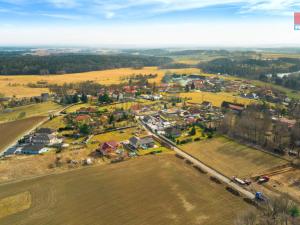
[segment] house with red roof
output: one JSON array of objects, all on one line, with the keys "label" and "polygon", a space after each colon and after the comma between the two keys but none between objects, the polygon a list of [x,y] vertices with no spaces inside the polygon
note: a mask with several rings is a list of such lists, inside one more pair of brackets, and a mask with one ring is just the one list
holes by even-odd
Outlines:
[{"label": "house with red roof", "polygon": [[92,119],[90,115],[82,114],[80,115],[78,115],[75,119],[76,122],[79,123],[88,123],[92,121]]},{"label": "house with red roof", "polygon": [[114,153],[115,153],[115,152],[120,146],[120,144],[118,142],[114,141],[107,141],[109,142],[104,142],[97,151],[101,153],[104,156],[109,156]]}]

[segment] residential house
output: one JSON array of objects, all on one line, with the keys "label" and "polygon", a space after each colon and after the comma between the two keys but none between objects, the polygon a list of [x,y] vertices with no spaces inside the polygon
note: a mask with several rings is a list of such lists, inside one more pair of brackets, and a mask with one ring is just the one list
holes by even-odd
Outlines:
[{"label": "residential house", "polygon": [[35,145],[51,145],[59,143],[62,140],[57,139],[55,135],[49,134],[35,134],[35,135],[31,137],[31,143],[33,143]]},{"label": "residential house", "polygon": [[35,134],[40,135],[40,134],[42,135],[46,134],[44,135],[55,135],[56,131],[54,129],[48,128],[40,128],[36,130]]},{"label": "residential house", "polygon": [[48,148],[43,145],[36,145],[31,144],[24,146],[21,150],[21,154],[28,154],[32,155],[41,154],[46,152],[49,151],[49,148]]},{"label": "residential house", "polygon": [[99,147],[101,148],[96,151],[100,152],[103,156],[109,156],[116,151],[119,147],[120,146],[118,142],[114,141],[110,141],[109,142],[105,142]]},{"label": "residential house", "polygon": [[165,134],[167,137],[176,138],[180,137],[181,135],[181,131],[178,129],[174,127],[170,127],[165,129]]},{"label": "residential house", "polygon": [[86,115],[80,114],[82,115],[78,115],[75,119],[77,123],[88,123],[92,121],[92,120],[91,116],[87,115]]},{"label": "residential house", "polygon": [[118,101],[122,101],[124,98],[124,94],[122,92],[118,91],[114,91],[111,96],[113,100]]},{"label": "residential house", "polygon": [[79,109],[75,112],[78,114],[92,114],[97,112],[97,109],[96,108],[88,107],[83,107]]},{"label": "residential house", "polygon": [[233,103],[225,101],[223,103],[222,101],[221,107],[222,109],[231,110],[231,111],[236,113],[240,113],[245,109],[245,105],[236,103]]},{"label": "residential house", "polygon": [[141,148],[145,149],[152,148],[153,148],[155,143],[152,137],[151,136],[141,137],[142,138],[134,136],[129,139],[129,144],[136,149]]}]

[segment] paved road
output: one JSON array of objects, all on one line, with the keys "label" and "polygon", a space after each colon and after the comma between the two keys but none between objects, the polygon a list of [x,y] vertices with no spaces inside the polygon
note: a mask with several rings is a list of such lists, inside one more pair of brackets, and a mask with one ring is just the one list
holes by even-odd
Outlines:
[{"label": "paved road", "polygon": [[238,185],[225,176],[221,174],[217,171],[209,167],[204,164],[199,160],[193,157],[177,147],[176,145],[167,139],[161,136],[154,133],[142,122],[138,119],[138,120],[143,127],[147,130],[154,136],[159,139],[168,143],[171,145],[173,150],[179,155],[192,162],[192,163],[200,168],[205,171],[212,176],[215,177],[221,181],[234,189],[238,191],[246,197],[251,199],[255,199],[255,195],[251,192]]}]

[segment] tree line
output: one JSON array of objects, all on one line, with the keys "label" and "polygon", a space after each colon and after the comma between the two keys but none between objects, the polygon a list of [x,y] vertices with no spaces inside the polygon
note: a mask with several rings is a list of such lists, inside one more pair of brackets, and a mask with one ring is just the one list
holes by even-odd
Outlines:
[{"label": "tree line", "polygon": [[227,74],[235,76],[248,78],[253,79],[261,80],[261,81],[274,83],[278,85],[284,86],[291,89],[300,90],[300,75],[298,74],[283,77],[279,77],[278,74],[283,73],[292,73],[300,71],[300,59],[292,58],[282,58],[269,60],[253,59],[241,59],[223,58],[219,58],[207,62],[198,64],[198,67],[209,73],[216,73]]},{"label": "tree line", "polygon": [[138,56],[121,54],[117,55],[83,55],[75,54],[61,55],[41,56],[0,54],[0,75],[36,75],[59,74],[63,74],[84,72],[110,69],[127,67],[138,68],[153,66],[160,66],[171,63],[172,59],[165,57],[144,56],[140,55]]},{"label": "tree line", "polygon": [[[296,120],[295,124],[290,127],[281,121],[272,119],[272,115],[268,106],[264,104],[254,104],[249,106],[240,114],[236,114],[229,111],[225,113],[225,116],[219,128],[220,132],[230,137],[250,143],[261,146],[265,149],[271,150],[281,154],[285,153],[285,149],[290,149],[298,152],[298,158],[300,155],[300,148],[299,144],[300,136],[300,105],[296,103],[294,107],[290,107],[291,111],[287,112],[289,117]],[[283,111],[278,108],[278,115],[282,116]]]}]

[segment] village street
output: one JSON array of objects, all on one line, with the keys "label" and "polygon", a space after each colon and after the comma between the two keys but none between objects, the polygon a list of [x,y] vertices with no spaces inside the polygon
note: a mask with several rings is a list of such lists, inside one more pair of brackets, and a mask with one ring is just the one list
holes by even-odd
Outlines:
[{"label": "village street", "polygon": [[139,117],[138,119],[139,123],[152,135],[163,142],[167,142],[168,144],[172,146],[172,150],[173,150],[179,155],[183,157],[187,160],[188,160],[196,166],[197,166],[208,173],[209,174],[214,177],[226,184],[235,190],[239,191],[241,194],[248,198],[253,199],[255,198],[255,195],[251,192],[247,190],[233,182],[227,177],[223,175],[214,169],[207,166],[197,159],[188,154],[176,146],[176,145],[166,138],[160,135],[158,135],[152,132],[143,122]]}]

